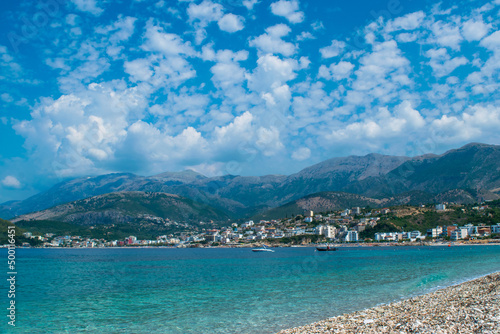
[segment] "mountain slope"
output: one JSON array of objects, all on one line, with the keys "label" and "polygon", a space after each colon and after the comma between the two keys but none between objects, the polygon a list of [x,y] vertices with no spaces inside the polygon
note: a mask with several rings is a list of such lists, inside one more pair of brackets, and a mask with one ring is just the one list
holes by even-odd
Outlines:
[{"label": "mountain slope", "polygon": [[344,191],[363,194],[369,196],[381,196],[394,195],[406,191],[419,190],[434,193],[439,193],[458,188],[490,191],[500,187],[500,146],[471,143],[459,149],[449,151],[439,156],[430,156],[416,157],[405,162],[385,175],[376,177],[370,177],[351,184],[342,189]]},{"label": "mountain slope", "polygon": [[421,191],[413,191],[386,198],[372,198],[357,194],[341,192],[323,192],[312,194],[290,202],[278,207],[263,211],[253,217],[255,219],[274,219],[286,217],[290,217],[293,215],[303,214],[305,210],[311,210],[315,212],[325,212],[339,210],[356,207],[364,207],[379,208],[398,205],[417,205],[442,202],[459,202],[469,204],[474,203],[477,195],[474,191],[470,191],[459,189],[454,189],[437,195]]},{"label": "mountain slope", "polygon": [[449,151],[441,155],[425,155],[412,158],[372,154],[330,159],[309,167],[289,176],[278,175],[256,176],[239,176],[229,175],[214,177],[207,177],[192,171],[162,173],[154,176],[146,177],[125,173],[120,173],[91,177],[80,178],[60,183],[48,190],[22,201],[5,203],[0,207],[0,217],[8,218],[89,197],[114,192],[130,191],[157,192],[176,194],[227,212],[234,217],[248,216],[293,201],[310,194],[328,191],[352,193],[379,199],[392,197],[415,191],[422,191],[434,195],[455,189],[464,189],[469,195],[459,194],[456,201],[470,200],[469,196],[474,196],[475,200],[500,198],[500,145],[470,144],[458,149]]},{"label": "mountain slope", "polygon": [[131,192],[116,192],[92,197],[64,204],[48,209],[20,216],[11,221],[16,222],[22,220],[48,220],[59,221],[82,225],[124,224],[140,220],[154,220],[158,218],[186,222],[195,222],[213,220],[221,222],[226,220],[230,217],[221,210],[215,209],[205,204],[196,202],[190,199],[171,194],[159,193]]}]

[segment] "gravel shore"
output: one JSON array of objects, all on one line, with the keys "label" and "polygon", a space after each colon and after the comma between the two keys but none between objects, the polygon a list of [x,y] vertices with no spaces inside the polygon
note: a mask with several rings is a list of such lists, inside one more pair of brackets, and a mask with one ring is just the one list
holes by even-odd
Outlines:
[{"label": "gravel shore", "polygon": [[432,293],[393,303],[335,317],[304,326],[280,331],[279,334],[303,333],[311,334],[316,333],[434,333],[500,333],[500,272],[499,272],[454,286],[445,288]]}]

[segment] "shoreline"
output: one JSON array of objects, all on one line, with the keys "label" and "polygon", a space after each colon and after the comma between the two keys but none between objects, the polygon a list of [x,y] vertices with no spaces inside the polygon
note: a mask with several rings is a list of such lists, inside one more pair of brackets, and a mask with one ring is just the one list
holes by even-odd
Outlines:
[{"label": "shoreline", "polygon": [[500,326],[500,270],[480,277],[396,302],[380,305],[370,308],[340,315],[306,325],[283,330],[276,334],[292,334],[359,333],[405,333],[409,332],[428,333],[471,333],[497,333]]},{"label": "shoreline", "polygon": [[[360,243],[340,244],[336,243],[330,244],[334,247],[341,248],[352,248],[375,247],[445,247],[476,246],[500,246],[500,241],[495,241],[493,242],[447,242],[409,243]],[[267,243],[229,245],[207,246],[185,246],[181,247],[173,246],[140,245],[124,246],[89,247],[57,247],[53,246],[47,247],[31,247],[15,246],[19,249],[99,249],[130,249],[153,248],[183,249],[194,248],[200,249],[237,248],[254,248]],[[268,247],[275,248],[313,248],[323,245],[321,244],[316,244],[294,245],[287,244],[273,245],[272,244]],[[8,245],[0,245],[0,248],[7,248]]]}]

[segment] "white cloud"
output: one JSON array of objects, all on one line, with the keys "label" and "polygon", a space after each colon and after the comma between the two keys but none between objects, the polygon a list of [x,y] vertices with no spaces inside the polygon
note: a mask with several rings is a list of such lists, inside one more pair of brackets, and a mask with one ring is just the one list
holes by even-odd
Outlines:
[{"label": "white cloud", "polygon": [[359,105],[371,103],[375,99],[381,100],[383,104],[398,97],[403,92],[402,88],[406,86],[410,86],[412,83],[408,76],[410,72],[410,61],[404,57],[396,42],[392,40],[374,45],[372,52],[367,53],[359,59],[360,68],[354,72],[356,77],[351,86],[352,90],[348,91],[346,97],[347,102],[354,105]]},{"label": "white cloud", "polygon": [[448,75],[452,72],[458,67],[467,64],[468,60],[464,57],[460,57],[451,58],[445,48],[438,49],[432,49],[426,52],[426,56],[430,58],[429,64],[432,68],[435,76],[439,78]]},{"label": "white cloud", "polygon": [[304,13],[299,10],[299,4],[298,0],[293,0],[289,1],[283,0],[279,1],[271,4],[271,10],[274,15],[285,17],[290,23],[294,24],[302,22],[304,19]]},{"label": "white cloud", "polygon": [[135,82],[138,81],[148,81],[152,77],[153,73],[151,69],[151,62],[147,59],[135,59],[137,60],[127,61],[124,64],[124,68],[125,72],[131,76],[131,80]]},{"label": "white cloud", "polygon": [[256,4],[260,1],[256,0],[243,0],[243,4],[248,10],[252,10],[255,5]]},{"label": "white cloud", "polygon": [[14,100],[14,98],[8,93],[2,93],[0,96],[1,100],[7,103],[13,102]]},{"label": "white cloud", "polygon": [[222,17],[223,13],[223,7],[219,4],[206,0],[198,5],[194,3],[190,4],[187,10],[187,13],[191,21],[199,20],[203,27],[210,22],[217,21]]},{"label": "white cloud", "polygon": [[306,32],[304,30],[301,34],[296,37],[297,41],[301,41],[305,40],[316,39],[316,37],[312,34],[310,32]]},{"label": "white cloud", "polygon": [[296,71],[299,67],[298,62],[292,59],[285,59],[283,60],[276,56],[267,54],[258,59],[257,64],[259,65],[249,77],[249,86],[252,90],[259,91],[268,91],[273,88],[282,86],[285,83],[295,78],[297,74]]},{"label": "white cloud", "polygon": [[90,13],[96,16],[100,16],[104,11],[103,9],[98,7],[95,0],[71,0],[76,6],[78,10]]},{"label": "white cloud", "polygon": [[195,53],[189,42],[184,42],[182,38],[178,34],[168,33],[164,32],[163,28],[149,24],[144,35],[146,41],[141,47],[147,51],[153,51],[160,52],[167,56],[176,55],[191,55]]},{"label": "white cloud", "polygon": [[282,38],[290,33],[291,29],[287,25],[283,24],[279,24],[274,26],[273,26],[266,29],[266,33],[254,38],[249,42],[250,46],[258,48],[261,52],[268,53],[276,53],[281,54],[285,56],[290,56],[296,53],[296,46],[291,43],[283,41]]},{"label": "white cloud", "polygon": [[326,66],[322,65],[319,70],[318,76],[324,78],[328,80],[332,80],[333,79],[338,81],[349,77],[354,69],[354,66],[351,62],[341,61],[337,64],[332,64],[327,68]]},{"label": "white cloud", "polygon": [[489,49],[494,51],[498,51],[500,48],[500,31],[495,31],[495,32],[483,39],[480,43],[483,46]]},{"label": "white cloud", "polygon": [[444,115],[440,118],[433,121],[431,125],[436,138],[439,142],[449,143],[478,141],[495,142],[499,140],[498,128],[500,128],[500,108],[491,105],[485,106],[480,106],[476,105],[469,108],[468,112],[463,113],[461,116],[452,116]]},{"label": "white cloud", "polygon": [[130,16],[125,17],[119,16],[118,20],[112,24],[107,26],[102,27],[98,27],[95,29],[98,34],[107,35],[108,40],[111,44],[115,44],[120,42],[127,41],[131,37],[135,30],[135,23],[137,19],[133,17],[128,17]]},{"label": "white cloud", "polygon": [[489,26],[485,24],[482,20],[475,20],[471,19],[464,23],[462,27],[462,31],[463,35],[467,41],[476,41],[481,39],[487,34],[489,30]]},{"label": "white cloud", "polygon": [[331,45],[320,49],[320,52],[322,56],[322,58],[326,58],[324,59],[335,57],[339,55],[344,50],[346,46],[346,42],[336,40],[332,40]]},{"label": "white cloud", "polygon": [[301,147],[293,152],[292,155],[292,159],[299,161],[301,161],[309,159],[311,155],[311,152],[309,148],[305,147]]},{"label": "white cloud", "polygon": [[17,188],[18,190],[22,186],[20,182],[16,177],[9,175],[8,175],[1,181],[2,185],[7,188]]},{"label": "white cloud", "polygon": [[399,42],[408,43],[416,41],[419,36],[415,33],[401,33],[396,36],[397,41]]},{"label": "white cloud", "polygon": [[424,12],[419,11],[417,12],[411,13],[401,17],[399,17],[389,21],[384,29],[388,32],[391,32],[401,30],[414,30],[420,27],[424,20],[425,16]]},{"label": "white cloud", "polygon": [[65,176],[80,175],[98,169],[105,169],[107,165],[113,158],[117,146],[123,139],[126,134],[129,122],[142,117],[142,113],[146,105],[147,93],[136,88],[127,88],[120,85],[116,86],[91,84],[86,91],[78,94],[64,95],[55,100],[49,98],[43,99],[38,107],[31,113],[32,119],[28,121],[23,121],[13,125],[16,132],[25,138],[25,146],[31,154],[31,158],[42,168],[55,171],[56,175]]},{"label": "white cloud", "polygon": [[353,122],[338,129],[334,130],[325,136],[326,139],[334,141],[337,145],[347,145],[351,147],[365,143],[369,143],[368,146],[376,147],[380,148],[387,140],[404,140],[414,133],[418,134],[424,127],[425,121],[418,111],[412,108],[411,104],[407,101],[403,101],[400,105],[396,106],[394,113],[391,113],[386,107],[381,107],[373,117],[362,117],[360,122]]},{"label": "white cloud", "polygon": [[257,136],[255,144],[256,144],[257,148],[261,150],[264,156],[272,156],[284,148],[284,145],[281,143],[279,130],[275,127],[268,128],[260,127],[257,131]]},{"label": "white cloud", "polygon": [[231,33],[244,29],[244,18],[240,16],[232,14],[225,14],[218,22],[219,28],[224,31]]},{"label": "white cloud", "polygon": [[205,28],[212,22],[216,22],[223,17],[223,6],[217,3],[214,3],[208,0],[204,0],[203,2],[198,5],[193,2],[188,6],[187,13],[189,17],[189,21],[192,23],[196,30],[196,34],[195,39],[196,44],[201,44],[206,37],[206,32]]},{"label": "white cloud", "polygon": [[438,21],[432,24],[431,29],[433,36],[432,41],[442,46],[449,47],[455,50],[460,50],[460,44],[463,39],[458,26],[455,22],[446,23],[442,21]]}]

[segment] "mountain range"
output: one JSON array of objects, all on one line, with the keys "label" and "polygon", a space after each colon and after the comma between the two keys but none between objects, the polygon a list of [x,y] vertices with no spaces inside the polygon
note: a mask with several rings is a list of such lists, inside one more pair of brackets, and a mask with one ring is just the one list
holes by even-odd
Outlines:
[{"label": "mountain range", "polygon": [[[168,172],[152,176],[140,176],[128,173],[118,173],[89,177],[82,177],[62,182],[43,192],[21,201],[12,201],[0,205],[0,218],[9,218],[100,195],[121,192],[161,193],[178,195],[184,200],[190,200],[189,205],[200,209],[202,204],[207,206],[202,211],[210,207],[208,211],[216,219],[251,217],[256,215],[271,216],[283,211],[282,207],[302,207],[312,197],[317,198],[313,203],[324,203],[323,207],[333,209],[355,206],[384,206],[396,204],[415,204],[439,201],[472,202],[482,199],[500,199],[500,146],[473,143],[440,155],[429,154],[415,157],[392,156],[377,154],[333,158],[311,166],[291,175],[241,176],[227,175],[215,177],[207,177],[190,170],[179,172]],[[191,215],[197,219],[214,219],[195,214]]]}]

